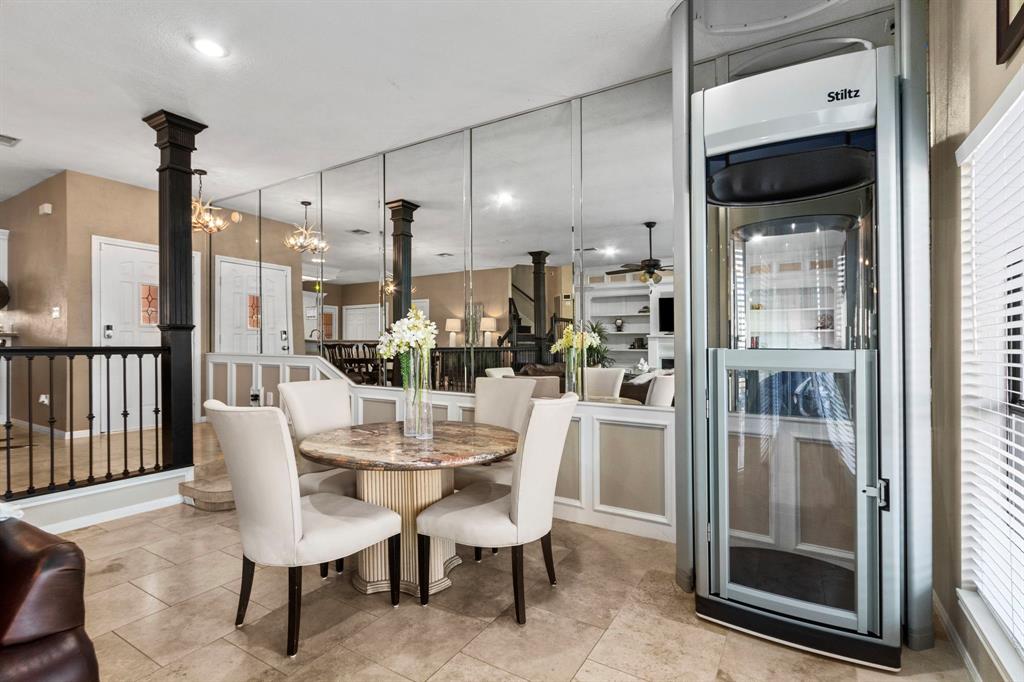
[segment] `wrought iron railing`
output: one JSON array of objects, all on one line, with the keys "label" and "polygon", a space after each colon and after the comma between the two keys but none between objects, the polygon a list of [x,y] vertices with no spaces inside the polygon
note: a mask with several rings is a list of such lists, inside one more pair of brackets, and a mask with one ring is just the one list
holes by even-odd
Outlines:
[{"label": "wrought iron railing", "polygon": [[[4,410],[4,500],[18,499],[147,474],[173,467],[173,458],[161,450],[161,359],[168,349],[160,347],[48,347],[0,348]],[[76,400],[76,368],[86,377],[87,398]],[[36,405],[39,372],[45,372],[46,401],[40,406]],[[138,391],[129,405],[129,386]],[[147,438],[154,446],[147,451]],[[56,428],[62,418],[64,429]],[[84,422],[86,429],[74,430]],[[57,432],[63,432],[58,444]]]}]

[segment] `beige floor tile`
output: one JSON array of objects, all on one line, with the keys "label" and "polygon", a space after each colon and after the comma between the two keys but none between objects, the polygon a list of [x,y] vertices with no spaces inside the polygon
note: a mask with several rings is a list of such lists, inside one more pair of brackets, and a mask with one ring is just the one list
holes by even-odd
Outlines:
[{"label": "beige floor tile", "polygon": [[107,531],[76,541],[88,560],[100,559],[124,552],[165,538],[177,536],[150,522],[143,522],[115,530]]},{"label": "beige floor tile", "polygon": [[146,682],[162,682],[174,680],[185,680],[199,682],[240,682],[281,680],[285,676],[257,659],[222,639],[218,639],[145,678]]},{"label": "beige floor tile", "polygon": [[630,604],[622,609],[591,653],[590,658],[605,665],[648,680],[679,680],[710,681],[715,679],[719,663],[726,639],[724,635],[705,628],[664,618],[635,604]]},{"label": "beige floor tile", "polygon": [[954,646],[948,639],[936,639],[935,646],[931,649],[923,651],[915,651],[905,648],[902,652],[902,669],[898,675],[864,667],[857,667],[856,678],[859,682],[880,682],[897,678],[934,682],[957,682],[969,680],[970,676]]},{"label": "beige floor tile", "polygon": [[526,592],[526,602],[528,606],[535,606],[544,610],[604,629],[609,626],[617,613],[628,602],[632,589],[630,585],[615,578],[600,574],[582,576],[563,570],[556,586],[551,586],[546,577]]},{"label": "beige floor tile", "polygon": [[[273,610],[288,604],[288,569],[283,567],[257,567],[254,577],[250,600],[259,604],[269,610]],[[328,578],[327,582],[320,578],[318,566],[305,566],[302,572],[302,594],[307,595],[326,586],[334,578]],[[236,559],[239,571],[238,579],[224,584],[225,588],[236,594],[240,592],[241,580],[241,561]],[[334,575],[332,570],[329,575]]]},{"label": "beige floor tile", "polygon": [[240,560],[244,555],[241,543],[239,542],[225,547],[220,550]]},{"label": "beige floor tile", "polygon": [[169,605],[175,604],[235,579],[240,579],[242,568],[241,561],[223,552],[215,551],[183,563],[167,567],[134,579],[132,583]]},{"label": "beige floor tile", "polygon": [[200,510],[188,505],[175,505],[161,510],[162,513],[149,519],[155,524],[177,533],[186,533],[210,526],[234,520],[236,517],[234,512],[209,512]]},{"label": "beige floor tile", "polygon": [[119,627],[167,608],[167,605],[130,583],[125,583],[91,594],[85,598],[85,628],[90,637],[95,638]]},{"label": "beige floor tile", "polygon": [[153,661],[111,631],[98,637],[92,637],[99,665],[100,679],[106,682],[133,682],[150,673],[159,669],[158,664]]},{"label": "beige floor tile", "polygon": [[284,606],[255,621],[227,635],[225,639],[264,662],[284,672],[289,673],[319,656],[341,645],[344,640],[375,621],[373,616],[329,597],[320,590],[303,597],[301,606],[299,651],[295,659],[286,656],[288,607]]},{"label": "beige floor tile", "polygon": [[[546,577],[546,573],[541,546],[539,541],[524,545],[524,574],[527,579]],[[482,561],[478,564],[510,573],[512,569],[511,558],[511,549],[502,547],[497,554],[493,554],[489,548],[485,548],[483,552]],[[571,550],[553,539],[552,548],[553,559],[556,566],[570,555]],[[456,550],[465,563],[474,563],[474,558],[473,548],[459,545]]]},{"label": "beige floor tile", "polygon": [[288,678],[312,682],[324,680],[372,682],[408,682],[406,678],[347,648],[338,647],[294,671]]},{"label": "beige floor tile", "polygon": [[[330,577],[327,581],[323,581],[321,589],[332,597],[357,608],[377,616],[391,613],[393,609],[388,592],[379,592],[371,594],[365,594],[356,590],[352,583],[352,578],[355,573],[356,561],[357,557],[353,556],[351,560],[346,557],[346,571],[341,575],[334,574],[333,567],[330,572]],[[418,598],[402,593],[400,597],[401,605],[418,605]]]},{"label": "beige floor tile", "polygon": [[675,562],[674,548],[671,544],[610,531],[602,531],[597,535],[594,528],[584,531],[576,531],[564,540],[570,544],[571,553],[558,565],[564,570],[581,575],[597,575],[611,577],[634,586],[638,585],[646,573],[651,569],[673,570]]},{"label": "beige floor tile", "polygon": [[[430,604],[464,615],[489,621],[493,620],[502,614],[514,601],[511,574],[488,566],[470,561],[455,568],[448,574],[454,584],[449,588],[430,597]],[[528,586],[536,585],[537,579],[527,581]]]},{"label": "beige floor tile", "polygon": [[170,505],[170,507],[165,507],[124,517],[102,523],[97,527],[109,530],[115,530],[123,528],[143,522],[149,522],[165,513],[166,509],[186,505]]},{"label": "beige floor tile", "polygon": [[413,680],[425,680],[457,653],[486,626],[484,622],[437,608],[408,604],[392,611],[346,640],[345,645],[380,664]]},{"label": "beige floor tile", "polygon": [[490,625],[464,649],[464,653],[530,680],[571,680],[601,636],[602,629],[536,608],[532,608],[527,604],[527,623],[520,626],[515,620],[514,609],[510,608]]},{"label": "beige floor tile", "polygon": [[485,680],[489,682],[520,682],[524,679],[469,656],[459,653],[450,660],[439,670],[429,678],[429,682],[479,682]]},{"label": "beige floor tile", "polygon": [[574,678],[574,682],[638,682],[642,679],[588,659],[581,667]]},{"label": "beige floor tile", "polygon": [[[237,596],[219,587],[119,628],[117,634],[160,664],[167,665],[234,631],[234,622],[237,606]],[[248,617],[256,620],[266,614],[267,610],[257,604],[250,603]]]},{"label": "beige floor tile", "polygon": [[239,542],[240,538],[238,531],[218,525],[212,525],[204,528],[179,535],[165,536],[172,531],[163,530],[163,540],[157,535],[157,541],[145,545],[146,550],[177,563],[182,563],[198,556],[212,552]]},{"label": "beige floor tile", "polygon": [[732,631],[727,634],[726,644],[719,662],[720,677],[736,681],[745,680],[763,680],[767,682],[848,682],[856,679],[856,670],[852,665],[801,651],[737,632]]},{"label": "beige floor tile", "polygon": [[142,576],[172,566],[174,564],[141,548],[137,548],[122,553],[101,559],[93,560],[87,559],[86,565],[85,594],[88,595],[129,581],[134,578]]},{"label": "beige floor tile", "polygon": [[65,539],[77,543],[84,539],[102,534],[109,529],[99,526],[89,526],[81,528],[56,534]]}]

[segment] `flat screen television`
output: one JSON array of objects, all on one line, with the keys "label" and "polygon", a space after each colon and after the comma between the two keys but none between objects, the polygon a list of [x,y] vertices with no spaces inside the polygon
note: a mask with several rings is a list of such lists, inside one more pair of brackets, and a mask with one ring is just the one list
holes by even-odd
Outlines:
[{"label": "flat screen television", "polygon": [[669,334],[674,333],[674,297],[659,297],[658,302],[659,332]]}]

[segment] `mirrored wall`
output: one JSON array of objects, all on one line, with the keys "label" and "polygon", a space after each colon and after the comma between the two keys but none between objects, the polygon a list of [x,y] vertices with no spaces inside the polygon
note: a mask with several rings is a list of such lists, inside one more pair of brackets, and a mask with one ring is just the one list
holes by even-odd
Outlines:
[{"label": "mirrored wall", "polygon": [[[437,138],[217,202],[224,209],[238,212],[243,220],[210,237],[210,350],[223,353],[320,354],[359,384],[390,386],[401,383],[392,362],[377,357],[379,335],[415,306],[437,326],[439,336],[432,357],[431,381],[436,390],[472,392],[476,377],[502,373],[535,378],[538,396],[555,396],[573,387],[588,400],[630,405],[672,406],[672,277],[671,78],[664,74]],[[553,345],[571,330],[588,332],[584,350],[570,356]]]}]

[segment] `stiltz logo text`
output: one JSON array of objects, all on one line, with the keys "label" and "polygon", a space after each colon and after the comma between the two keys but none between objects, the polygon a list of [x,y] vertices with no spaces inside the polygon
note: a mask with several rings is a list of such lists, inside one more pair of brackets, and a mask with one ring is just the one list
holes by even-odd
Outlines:
[{"label": "stiltz logo text", "polygon": [[860,89],[843,88],[845,89],[830,91],[827,94],[827,102],[833,102],[856,98],[860,97]]}]

